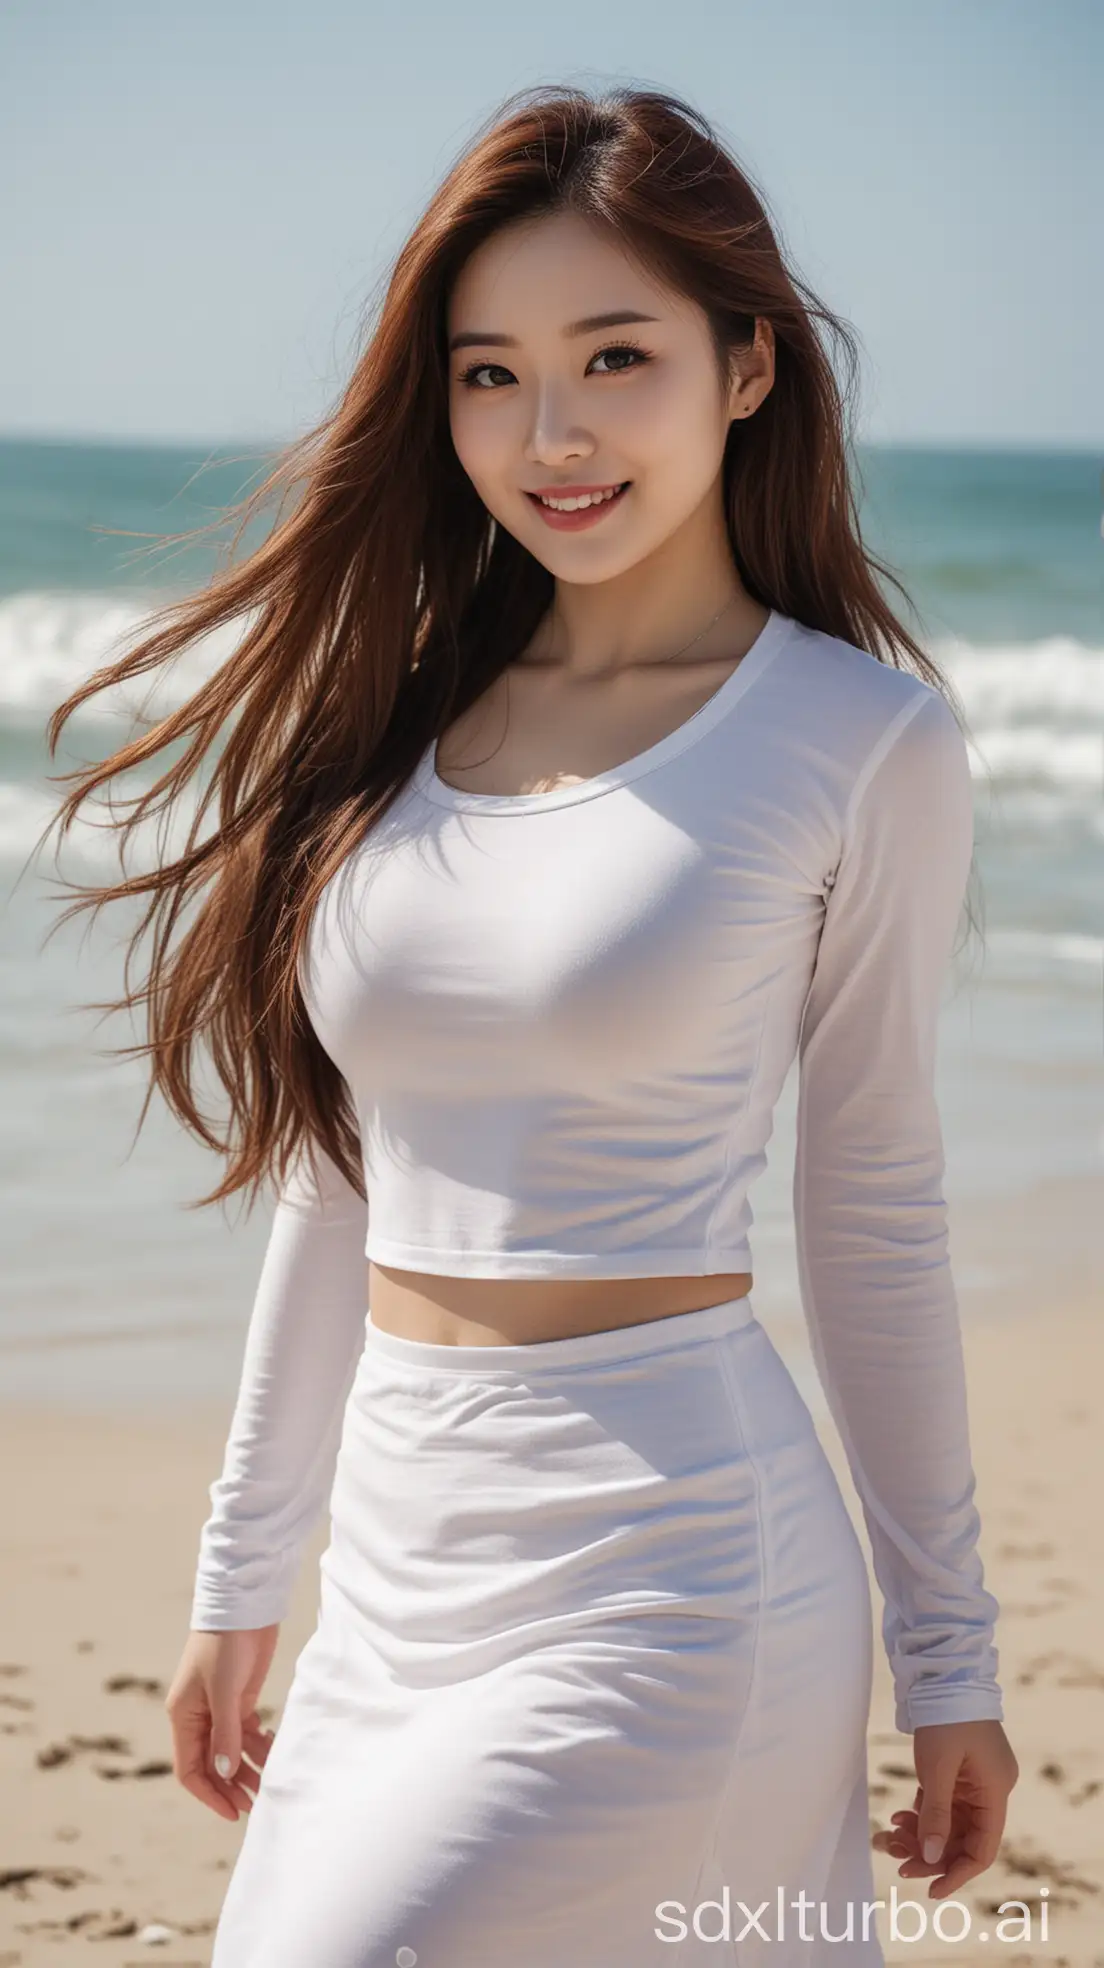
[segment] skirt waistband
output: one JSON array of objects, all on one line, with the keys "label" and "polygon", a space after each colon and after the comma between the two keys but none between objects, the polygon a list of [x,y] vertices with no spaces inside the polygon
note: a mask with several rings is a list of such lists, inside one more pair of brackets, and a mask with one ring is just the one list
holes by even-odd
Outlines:
[{"label": "skirt waistband", "polygon": [[415,1367],[475,1374],[531,1375],[535,1371],[554,1372],[565,1367],[623,1362],[720,1338],[757,1322],[749,1293],[739,1297],[680,1314],[663,1315],[648,1321],[531,1344],[485,1345],[453,1345],[418,1341],[382,1330],[373,1323],[369,1308],[366,1325],[366,1349],[377,1355]]}]

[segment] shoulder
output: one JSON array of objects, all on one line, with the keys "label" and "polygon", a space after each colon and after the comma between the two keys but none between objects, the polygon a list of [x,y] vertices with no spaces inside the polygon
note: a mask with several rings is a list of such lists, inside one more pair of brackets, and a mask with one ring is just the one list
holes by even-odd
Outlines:
[{"label": "shoulder", "polygon": [[910,704],[918,704],[926,697],[937,697],[941,694],[915,673],[894,666],[842,638],[795,621],[784,649],[784,665],[812,692],[817,706],[836,705],[849,716],[857,711],[876,721],[888,722]]},{"label": "shoulder", "polygon": [[950,702],[940,690],[912,671],[899,669],[846,640],[795,622],[778,667],[777,683],[791,716],[799,719],[805,735],[816,734],[817,746],[833,751],[849,784],[849,798],[857,798],[884,759],[893,754],[927,753],[933,758],[966,759],[966,740]]}]

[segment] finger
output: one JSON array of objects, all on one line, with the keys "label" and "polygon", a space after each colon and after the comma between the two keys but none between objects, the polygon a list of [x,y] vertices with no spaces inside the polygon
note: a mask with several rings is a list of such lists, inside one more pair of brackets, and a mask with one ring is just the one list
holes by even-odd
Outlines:
[{"label": "finger", "polygon": [[214,1785],[228,1801],[236,1807],[236,1814],[251,1809],[254,1801],[254,1793],[247,1786],[244,1780],[245,1773],[242,1769],[236,1777],[229,1780],[213,1779]]},{"label": "finger", "polygon": [[880,1849],[891,1852],[894,1856],[907,1857],[917,1856],[915,1842],[897,1828],[893,1828],[880,1835]]},{"label": "finger", "polygon": [[1004,1821],[1004,1811],[990,1809],[989,1805],[978,1805],[966,1838],[948,1840],[948,1848],[938,1870],[941,1874],[937,1885],[933,1887],[931,1897],[943,1899],[958,1892],[962,1885],[988,1870],[998,1854]]},{"label": "finger", "polygon": [[911,1851],[911,1847],[896,1829],[886,1832],[874,1832],[874,1837],[870,1842],[877,1852],[895,1852],[898,1845],[902,1855]]},{"label": "finger", "polygon": [[238,1813],[219,1790],[206,1768],[205,1746],[206,1740],[205,1733],[174,1728],[172,1736],[172,1758],[174,1775],[182,1786],[221,1817],[236,1822]]},{"label": "finger", "polygon": [[243,1748],[254,1762],[264,1763],[275,1739],[272,1732],[246,1730],[243,1734]]},{"label": "finger", "polygon": [[260,1778],[259,1774],[243,1756],[231,1777],[224,1779],[216,1773],[207,1772],[215,1786],[226,1796],[245,1808],[252,1803]]},{"label": "finger", "polygon": [[945,1876],[933,1883],[930,1894],[932,1898],[943,1899],[958,1892],[961,1886],[986,1869],[974,1859],[964,1857],[954,1862]]},{"label": "finger", "polygon": [[253,1801],[251,1793],[236,1779],[225,1781],[209,1768],[209,1730],[204,1728],[181,1731],[174,1744],[174,1766],[180,1782],[195,1797],[228,1821],[237,1822],[243,1810],[248,1811]]},{"label": "finger", "polygon": [[892,1831],[879,1831],[873,1835],[871,1842],[874,1849],[887,1852],[894,1856],[905,1856],[912,1849],[905,1843]]},{"label": "finger", "polygon": [[934,1862],[937,1869],[943,1869],[953,1829],[953,1794],[950,1785],[945,1781],[926,1798],[921,1811],[918,1827],[918,1842],[922,1853],[930,1853],[929,1862]]},{"label": "finger", "polygon": [[185,1789],[221,1817],[230,1821],[237,1822],[240,1813],[231,1803],[202,1772],[179,1775],[179,1781]]},{"label": "finger", "polygon": [[889,1835],[894,1842],[894,1855],[912,1858],[920,1858],[915,1815],[908,1813],[902,1815],[901,1819],[892,1823]]},{"label": "finger", "polygon": [[974,1803],[967,1852],[982,1870],[987,1869],[997,1857],[1007,1818],[1006,1799],[986,1797]]},{"label": "finger", "polygon": [[907,1864],[900,1868],[901,1876],[912,1878],[929,1878],[944,1875],[951,1865],[966,1855],[961,1840],[952,1832],[945,1851],[938,1861],[928,1861],[923,1858],[922,1853],[914,1843],[910,1847]]}]

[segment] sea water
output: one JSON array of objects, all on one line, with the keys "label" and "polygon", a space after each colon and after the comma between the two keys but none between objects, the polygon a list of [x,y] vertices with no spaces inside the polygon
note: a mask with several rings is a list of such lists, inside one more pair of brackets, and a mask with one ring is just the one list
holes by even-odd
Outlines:
[{"label": "sea water", "polygon": [[[0,443],[0,1148],[6,1251],[0,1325],[0,1391],[94,1402],[226,1392],[231,1386],[265,1240],[271,1204],[186,1207],[221,1179],[219,1159],[187,1137],[156,1096],[136,1134],[148,1071],[142,1059],[110,1052],[141,1037],[138,1024],[81,1007],[118,997],[131,908],[80,916],[45,939],[62,906],[52,837],[35,852],[61,795],[46,775],[105,755],[125,738],[132,715],[182,702],[233,647],[233,630],[216,635],[178,661],[152,692],[149,678],[92,704],[67,727],[58,756],[47,758],[45,720],[73,687],[126,644],[158,601],[205,582],[226,542],[226,531],[168,546],[164,538],[207,525],[264,469],[264,456],[142,446]],[[857,453],[865,543],[903,584],[915,614],[887,580],[888,598],[955,686],[969,724],[976,801],[978,934],[970,933],[949,969],[938,1068],[955,1275],[964,1312],[1046,1285],[1071,1289],[1102,1255],[1098,1226],[1102,1120],[1102,852],[1104,845],[1104,548],[1101,532],[1101,460],[1093,454],[866,448]],[[799,1315],[790,1203],[796,1070],[780,1102],[770,1165],[753,1195],[756,1306],[781,1322]],[[118,850],[109,832],[83,819],[60,850],[60,868],[69,879],[119,878]],[[181,843],[193,806],[177,817],[166,847]]]}]

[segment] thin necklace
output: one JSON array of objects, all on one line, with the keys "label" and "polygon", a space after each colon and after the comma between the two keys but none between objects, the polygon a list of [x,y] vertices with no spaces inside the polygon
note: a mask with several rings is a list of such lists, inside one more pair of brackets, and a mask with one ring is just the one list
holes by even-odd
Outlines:
[{"label": "thin necklace", "polygon": [[671,662],[703,638],[722,617],[734,605],[736,597],[732,597],[717,613],[706,626],[679,649],[672,656],[663,660]]},{"label": "thin necklace", "polygon": [[[679,656],[702,639],[734,604],[737,597],[733,596],[696,635],[674,652],[672,656],[664,659],[665,663],[673,662]],[[508,730],[510,706],[510,675],[508,666],[502,673],[504,679],[506,696],[505,707],[506,726]],[[483,764],[488,761],[484,760],[476,763]]]},{"label": "thin necklace", "polygon": [[[721,607],[710,621],[688,641],[669,656],[663,659],[664,664],[671,663],[687,650],[701,640],[734,605],[737,597],[733,596],[730,600]],[[509,683],[508,669],[506,673],[507,691]]]}]

